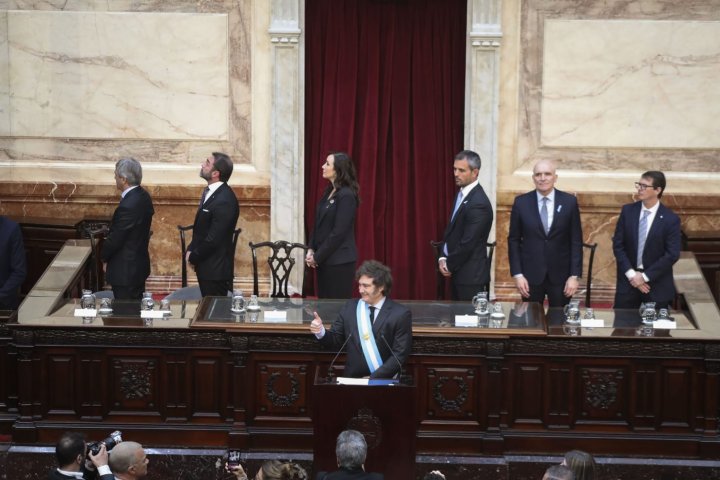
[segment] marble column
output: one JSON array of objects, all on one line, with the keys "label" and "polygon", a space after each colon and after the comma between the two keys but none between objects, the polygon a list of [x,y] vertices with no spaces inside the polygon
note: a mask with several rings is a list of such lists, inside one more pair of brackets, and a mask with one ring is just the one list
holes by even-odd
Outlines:
[{"label": "marble column", "polygon": [[[272,46],[272,106],[270,119],[271,219],[271,241],[283,240],[305,243],[304,218],[304,39],[302,35],[305,4],[304,0],[272,0],[269,34]],[[302,292],[302,268],[295,268],[289,281],[289,291]],[[296,266],[302,266],[302,258],[298,254]]]},{"label": "marble column", "polygon": [[[493,205],[496,216],[497,176],[498,120],[500,62],[500,43],[502,38],[501,19],[501,0],[468,0],[468,33],[466,55],[465,129],[465,148],[478,152],[482,160],[480,175],[480,181]],[[490,240],[495,239],[495,224],[490,234]]]}]

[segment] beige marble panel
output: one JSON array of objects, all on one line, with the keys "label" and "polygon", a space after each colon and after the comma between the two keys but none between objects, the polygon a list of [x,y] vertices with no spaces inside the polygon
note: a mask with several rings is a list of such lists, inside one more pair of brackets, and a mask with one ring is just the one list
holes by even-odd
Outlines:
[{"label": "beige marble panel", "polygon": [[0,133],[9,131],[10,127],[10,94],[9,71],[8,55],[7,32],[7,12],[0,10]]},{"label": "beige marble panel", "polygon": [[228,139],[228,19],[226,14],[184,14],[180,13],[7,11],[10,88],[10,131],[1,133],[12,136],[116,139]]},{"label": "beige marble panel", "polygon": [[[564,0],[504,0],[501,55],[498,191],[521,191],[527,188],[527,176],[536,160],[547,159],[557,160],[562,178],[570,181],[570,188],[582,192],[627,192],[639,173],[651,169],[663,169],[671,179],[673,192],[688,194],[700,191],[712,195],[720,195],[720,146],[716,135],[706,135],[703,131],[717,132],[720,127],[715,117],[698,126],[706,112],[716,117],[716,106],[698,100],[698,95],[715,95],[719,87],[691,83],[706,76],[697,72],[718,69],[718,35],[713,28],[720,23],[720,11],[717,0],[693,0],[691,9],[686,2],[669,2],[662,0],[606,0],[602,2],[579,2]],[[667,27],[670,37],[657,39],[656,51],[667,56],[658,59],[650,58],[647,66],[636,56],[653,50],[645,38]],[[566,97],[579,95],[573,88],[595,84],[626,97],[598,94],[588,101]],[[666,128],[674,122],[683,124],[684,138],[675,133],[656,135],[627,129],[628,121],[633,128]],[[545,30],[564,24],[572,25],[570,37],[566,39]],[[547,110],[548,102],[580,107],[575,111]],[[607,25],[618,25],[619,32],[608,42],[609,35],[598,32]],[[574,25],[599,25],[597,33],[592,29],[578,33]],[[566,134],[577,144],[554,144]],[[709,29],[700,42],[695,27]],[[620,69],[616,78],[609,72],[612,64]],[[636,80],[644,76],[652,83],[648,86]],[[657,96],[655,104],[648,105],[649,94]],[[619,120],[615,112],[624,110],[626,118]],[[672,93],[672,98],[661,93],[660,86]],[[599,118],[589,118],[592,112],[601,114]],[[634,98],[646,98],[643,103],[636,103]],[[585,129],[584,120],[595,130]],[[627,111],[626,104],[634,106],[635,110]],[[625,129],[637,136],[630,139]],[[689,63],[694,65],[687,76]],[[598,105],[608,105],[603,111]]]},{"label": "beige marble panel", "polygon": [[[253,153],[253,125],[267,123],[267,108],[254,113],[252,107],[251,83],[253,79],[251,50],[255,29],[253,22],[253,5],[260,0],[216,0],[208,1],[186,0],[116,0],[108,1],[86,0],[0,0],[0,130],[9,131],[9,123],[3,128],[2,106],[10,101],[9,89],[3,87],[3,76],[7,76],[8,69],[2,68],[3,56],[8,50],[2,46],[7,34],[7,16],[17,11],[73,16],[95,12],[104,15],[109,14],[132,17],[145,16],[162,18],[166,15],[187,19],[190,23],[210,17],[225,18],[223,43],[227,44],[227,60],[222,65],[227,94],[222,105],[212,106],[213,111],[195,111],[193,117],[202,118],[206,115],[223,119],[226,133],[221,139],[180,139],[176,136],[160,139],[147,136],[143,132],[133,137],[108,139],[82,138],[79,133],[57,138],[35,138],[0,135],[0,181],[19,182],[54,182],[59,185],[67,183],[77,185],[112,185],[113,164],[122,156],[133,156],[143,163],[145,183],[160,185],[196,185],[202,182],[198,177],[199,164],[211,151],[221,151],[230,155],[236,163],[231,185],[267,186],[269,182],[269,169],[266,156],[259,157]],[[143,47],[147,57],[155,56],[155,42],[163,41],[163,31],[173,31],[163,28],[153,34]],[[116,35],[105,49],[108,55],[131,41],[127,35]],[[181,81],[195,81],[208,73],[188,66],[191,76]],[[168,68],[163,57],[157,61],[157,68]],[[175,59],[170,59],[169,66],[175,65]],[[166,101],[161,94],[157,100]]]},{"label": "beige marble panel", "polygon": [[541,127],[542,145],[563,147],[710,148],[720,147],[720,64],[720,22],[612,20],[581,20],[547,19],[545,25]]}]

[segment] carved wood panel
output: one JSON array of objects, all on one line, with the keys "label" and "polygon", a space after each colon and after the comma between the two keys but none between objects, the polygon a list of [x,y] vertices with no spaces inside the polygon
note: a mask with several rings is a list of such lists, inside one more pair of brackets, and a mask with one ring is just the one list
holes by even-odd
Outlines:
[{"label": "carved wood panel", "polygon": [[308,365],[299,363],[279,363],[263,361],[256,364],[256,373],[255,388],[257,409],[256,414],[263,417],[274,415],[308,417],[308,395],[312,380],[308,374]]},{"label": "carved wood panel", "polygon": [[426,385],[424,390],[426,410],[424,415],[427,420],[463,420],[475,423],[479,421],[478,408],[478,400],[476,396],[478,385],[478,375],[477,368],[469,367],[439,366],[426,369]]}]

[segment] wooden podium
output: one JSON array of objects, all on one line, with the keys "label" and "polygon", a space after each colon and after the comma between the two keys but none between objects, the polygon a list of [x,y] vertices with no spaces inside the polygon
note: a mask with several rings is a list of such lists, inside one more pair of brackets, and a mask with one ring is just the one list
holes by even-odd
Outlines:
[{"label": "wooden podium", "polygon": [[314,408],[314,437],[313,464],[315,472],[337,470],[335,450],[337,436],[342,430],[351,429],[362,432],[368,444],[368,450],[365,471],[383,473],[386,479],[401,480],[413,480],[415,476],[415,443],[417,427],[415,423],[415,386],[401,385],[344,385],[333,383],[327,383],[321,378],[316,378],[312,393]]}]

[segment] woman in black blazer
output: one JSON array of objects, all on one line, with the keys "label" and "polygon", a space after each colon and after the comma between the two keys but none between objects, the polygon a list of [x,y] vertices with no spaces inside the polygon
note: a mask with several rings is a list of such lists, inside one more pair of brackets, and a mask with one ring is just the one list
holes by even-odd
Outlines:
[{"label": "woman in black blazer", "polygon": [[309,243],[310,249],[306,256],[306,264],[317,271],[319,298],[352,298],[355,266],[357,259],[357,251],[354,234],[354,225],[359,199],[359,186],[354,165],[348,154],[341,152],[329,154],[322,168],[323,177],[330,182],[317,206],[314,226]]}]

